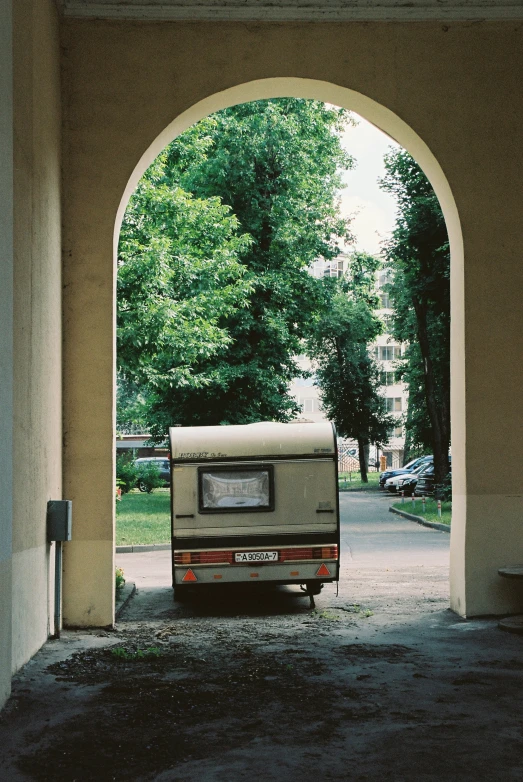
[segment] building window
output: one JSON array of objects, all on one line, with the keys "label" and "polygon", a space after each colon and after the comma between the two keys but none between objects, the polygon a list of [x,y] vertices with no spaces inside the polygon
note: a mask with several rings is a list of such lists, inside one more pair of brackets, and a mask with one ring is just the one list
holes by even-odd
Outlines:
[{"label": "building window", "polygon": [[388,397],[384,400],[385,402],[385,410],[388,412],[402,412],[402,397],[398,397],[394,398]]},{"label": "building window", "polygon": [[334,260],[327,262],[325,270],[325,276],[339,278],[343,277],[344,271],[344,261],[339,261]]},{"label": "building window", "polygon": [[388,429],[387,435],[389,439],[394,437],[397,438],[401,438],[403,435],[403,429],[401,425],[397,425],[399,426],[394,427],[389,430]]},{"label": "building window", "polygon": [[384,293],[380,295],[380,304],[381,308],[386,309],[390,309],[391,307],[391,302],[390,297],[388,293]]},{"label": "building window", "polygon": [[340,278],[344,276],[344,270],[345,262],[343,259],[339,260],[332,260],[318,259],[308,268],[313,277],[320,278],[327,277]]},{"label": "building window", "polygon": [[402,382],[399,373],[391,371],[386,372],[385,370],[380,373],[380,384],[384,386],[390,386],[398,384]]},{"label": "building window", "polygon": [[314,398],[310,398],[308,399],[303,399],[302,402],[302,409],[304,413],[311,413],[315,412],[316,404],[315,405],[316,400]]},{"label": "building window", "polygon": [[389,372],[382,371],[380,374],[380,384],[384,386],[390,386],[395,385],[397,381],[395,372]]},{"label": "building window", "polygon": [[376,358],[383,361],[396,359],[401,357],[401,347],[397,345],[387,345],[383,346],[376,346],[375,350],[375,354]]}]

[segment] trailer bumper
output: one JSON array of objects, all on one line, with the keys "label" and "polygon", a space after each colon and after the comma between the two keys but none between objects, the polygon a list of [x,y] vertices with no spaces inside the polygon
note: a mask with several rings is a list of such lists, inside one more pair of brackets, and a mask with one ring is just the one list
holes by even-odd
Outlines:
[{"label": "trailer bumper", "polygon": [[306,582],[330,582],[338,580],[338,560],[333,560],[322,561],[278,564],[258,563],[246,565],[215,566],[195,565],[176,565],[174,569],[175,579],[175,585],[190,584],[245,583],[252,583],[257,582],[287,584],[302,584]]}]

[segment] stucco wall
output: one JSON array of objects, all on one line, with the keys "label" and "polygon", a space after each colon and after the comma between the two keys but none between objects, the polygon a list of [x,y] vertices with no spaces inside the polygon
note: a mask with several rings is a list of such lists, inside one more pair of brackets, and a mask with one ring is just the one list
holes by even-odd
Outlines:
[{"label": "stucco wall", "polygon": [[14,295],[14,376],[12,572],[12,670],[16,670],[44,643],[48,635],[51,586],[50,573],[53,553],[47,543],[45,526],[47,500],[61,498],[61,176],[61,122],[58,18],[53,0],[16,0],[14,7]]},{"label": "stucco wall", "polygon": [[[161,142],[166,144],[175,133],[177,116],[198,116],[200,100],[215,108],[262,95],[263,89],[248,84],[259,79],[288,78],[288,90],[281,82],[278,94],[313,95],[338,103],[341,93],[333,85],[356,92],[346,105],[360,111],[410,149],[434,174],[430,152],[439,164],[438,193],[451,189],[457,207],[444,205],[453,242],[452,296],[453,300],[453,461],[455,468],[455,509],[452,540],[452,606],[461,614],[501,613],[515,607],[508,586],[498,584],[497,566],[523,558],[523,537],[520,532],[522,477],[518,469],[522,377],[520,288],[523,235],[519,229],[523,174],[520,150],[523,105],[518,96],[523,77],[522,25],[510,23],[390,23],[290,24],[100,22],[75,20],[63,24],[65,140],[64,191],[65,358],[64,397],[67,435],[64,456],[66,494],[75,501],[75,538],[66,555],[66,618],[73,624],[108,623],[112,615],[111,591],[102,595],[113,575],[109,547],[114,523],[112,463],[113,409],[110,396],[114,381],[113,228],[123,192],[138,162],[168,125]],[[83,594],[76,590],[75,574],[88,557],[94,558]],[[318,90],[300,91],[297,80],[315,80]],[[367,115],[360,96],[368,96],[376,111]],[[464,271],[462,267],[460,221],[464,240]]]},{"label": "stucco wall", "polygon": [[12,485],[13,471],[12,466],[13,410],[13,303],[12,298],[13,260],[13,107],[12,74],[12,23],[11,0],[0,0],[0,204],[0,273],[2,283],[0,287],[0,409],[2,413],[0,417],[0,495],[2,499],[0,506],[0,708],[9,694],[11,673],[11,600],[12,534]]}]

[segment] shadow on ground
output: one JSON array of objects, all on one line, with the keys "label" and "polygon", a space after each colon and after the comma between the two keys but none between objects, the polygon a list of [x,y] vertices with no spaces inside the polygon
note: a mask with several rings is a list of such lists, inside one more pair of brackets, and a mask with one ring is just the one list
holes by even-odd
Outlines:
[{"label": "shadow on ground", "polygon": [[407,571],[364,571],[352,574],[351,595],[336,596],[334,587],[327,587],[310,611],[308,598],[293,588],[205,591],[174,603],[170,588],[140,589],[125,610],[115,632],[83,634],[66,633],[61,641],[48,644],[15,680],[14,694],[0,721],[2,779],[51,781],[126,780],[285,780],[510,780],[523,778],[523,709],[519,695],[523,670],[520,638],[500,633],[494,621],[465,622],[447,610],[445,578],[417,567]]}]

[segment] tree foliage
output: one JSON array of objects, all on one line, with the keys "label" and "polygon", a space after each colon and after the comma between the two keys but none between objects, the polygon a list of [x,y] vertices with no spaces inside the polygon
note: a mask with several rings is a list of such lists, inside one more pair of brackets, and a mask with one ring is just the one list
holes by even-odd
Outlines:
[{"label": "tree foliage", "polygon": [[335,423],[338,433],[343,437],[357,439],[362,482],[367,482],[365,448],[372,442],[386,443],[388,438],[387,432],[394,423],[394,417],[385,413],[383,397],[380,393],[380,371],[369,351],[369,345],[382,330],[382,323],[374,313],[377,303],[375,292],[375,273],[380,263],[378,259],[364,253],[356,253],[351,256],[347,277],[339,280],[327,279],[323,281],[324,302],[307,342],[307,351],[314,363],[323,407],[327,417]]},{"label": "tree foliage", "polygon": [[117,433],[130,434],[140,434],[148,432],[147,412],[148,408],[147,391],[142,389],[136,382],[126,380],[120,373],[117,376],[117,412],[116,425]]},{"label": "tree foliage", "polygon": [[315,101],[279,99],[243,104],[210,116],[173,141],[145,174],[127,209],[120,237],[118,289],[118,360],[121,377],[146,389],[148,426],[157,440],[163,438],[169,425],[244,423],[259,420],[289,420],[296,412],[296,402],[288,393],[288,384],[298,372],[294,359],[320,301],[319,284],[306,270],[317,257],[333,258],[338,254],[340,240],[348,238],[347,224],[338,217],[337,193],[341,185],[339,171],[353,164],[341,147],[339,135],[349,119],[347,113]]},{"label": "tree foliage", "polygon": [[398,208],[395,228],[390,240],[385,247],[386,261],[391,273],[390,293],[394,310],[392,335],[400,341],[408,343],[404,364],[400,371],[409,388],[409,408],[406,422],[408,447],[432,448],[434,455],[436,481],[441,484],[449,471],[450,419],[450,258],[448,238],[443,215],[437,197],[423,172],[405,150],[392,151],[385,159],[386,174],[380,186],[395,196]]}]

